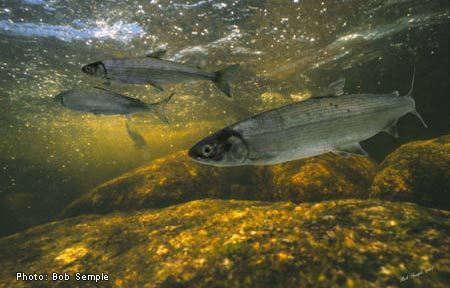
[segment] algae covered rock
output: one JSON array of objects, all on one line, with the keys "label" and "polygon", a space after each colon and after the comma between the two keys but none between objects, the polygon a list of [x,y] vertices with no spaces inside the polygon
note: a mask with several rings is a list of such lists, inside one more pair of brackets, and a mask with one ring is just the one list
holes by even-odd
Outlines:
[{"label": "algae covered rock", "polygon": [[202,165],[192,162],[187,155],[185,150],[172,155],[155,160],[148,165],[134,170],[111,180],[97,187],[69,205],[62,213],[61,217],[68,217],[82,214],[101,213],[106,213],[117,210],[123,210],[127,211],[145,208],[158,208],[202,198],[225,198],[229,197],[231,183],[228,178],[233,178],[233,173],[245,173],[245,168],[236,170],[228,170],[210,166]]},{"label": "algae covered rock", "polygon": [[[107,215],[82,216],[35,227],[24,232],[0,239],[0,287],[25,287],[28,283],[15,280],[18,266],[23,272],[47,274],[51,280],[53,271],[71,278],[67,281],[42,281],[44,287],[106,287],[396,287],[405,282],[406,287],[446,287],[450,272],[449,249],[450,212],[421,207],[414,204],[374,200],[347,199],[304,204],[256,202],[229,200],[200,200],[160,209],[144,210],[132,213],[115,213]],[[108,274],[108,281],[77,281],[77,274]]]},{"label": "algae covered rock", "polygon": [[352,156],[347,158],[329,153],[320,156],[299,160],[271,166],[258,167],[255,176],[255,181],[258,186],[260,195],[259,199],[274,201],[292,201],[296,203],[307,202],[311,201],[315,202],[325,200],[354,197],[364,197],[377,168],[377,164],[367,157],[357,156]]},{"label": "algae covered rock", "polygon": [[430,140],[413,142],[403,145],[387,156],[381,164],[381,169],[376,175],[372,184],[370,194],[371,196],[389,200],[414,202],[423,206],[439,208],[450,210],[450,134],[442,137]]}]

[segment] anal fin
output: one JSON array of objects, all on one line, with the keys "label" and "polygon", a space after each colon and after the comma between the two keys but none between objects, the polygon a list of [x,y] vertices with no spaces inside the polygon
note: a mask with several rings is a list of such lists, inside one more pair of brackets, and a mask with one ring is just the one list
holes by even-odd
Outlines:
[{"label": "anal fin", "polygon": [[332,152],[336,154],[341,156],[348,157],[352,155],[355,155],[368,156],[368,153],[362,148],[360,144],[356,142],[357,143],[353,143],[338,147],[335,148]]}]

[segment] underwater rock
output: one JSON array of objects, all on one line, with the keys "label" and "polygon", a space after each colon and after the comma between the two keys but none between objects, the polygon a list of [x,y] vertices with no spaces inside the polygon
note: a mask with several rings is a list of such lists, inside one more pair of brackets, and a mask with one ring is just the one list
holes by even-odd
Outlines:
[{"label": "underwater rock", "polygon": [[136,169],[111,180],[95,188],[70,204],[61,214],[62,218],[85,214],[107,213],[117,210],[138,210],[144,208],[158,208],[198,199],[211,198],[229,198],[236,191],[242,195],[241,191],[246,186],[241,186],[230,181],[236,173],[246,174],[247,167],[232,170],[197,164],[190,160],[185,150],[166,157],[154,160],[151,164]]},{"label": "underwater rock", "polygon": [[367,157],[357,156],[352,156],[347,158],[330,153],[323,155],[275,165],[258,167],[255,173],[255,181],[258,186],[259,199],[269,201],[291,201],[295,203],[308,202],[315,202],[334,199],[356,197],[367,197],[366,193],[376,172],[377,164]]},{"label": "underwater rock", "polygon": [[[446,287],[450,275],[449,250],[450,211],[420,207],[415,204],[375,200],[348,199],[316,203],[303,203],[299,205],[283,202],[276,203],[227,200],[200,200],[161,209],[103,215],[81,216],[38,226],[17,234],[0,239],[0,287],[25,287],[29,283],[14,279],[18,269],[27,273],[48,274],[51,280],[53,271],[71,278],[67,281],[45,281],[45,287],[111,287],[397,287],[403,284],[407,287]],[[77,274],[108,274],[108,281],[76,281]]]},{"label": "underwater rock", "polygon": [[429,140],[412,142],[403,145],[387,156],[381,164],[381,168],[374,178],[370,191],[370,196],[393,201],[404,201],[413,202],[423,206],[450,210],[450,135],[449,135]]}]

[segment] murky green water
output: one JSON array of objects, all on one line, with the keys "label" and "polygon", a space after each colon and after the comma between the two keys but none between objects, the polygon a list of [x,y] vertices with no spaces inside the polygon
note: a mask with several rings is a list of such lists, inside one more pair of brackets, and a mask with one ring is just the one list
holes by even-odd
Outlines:
[{"label": "murky green water", "polygon": [[[380,161],[402,143],[439,136],[450,133],[449,102],[449,35],[448,0],[333,1],[257,1],[180,0],[176,1],[140,0],[133,1],[27,0],[1,0],[0,5],[0,195],[0,235],[6,235],[55,218],[65,206],[85,192],[108,180],[158,158],[187,149],[206,135],[245,117],[301,99],[340,77],[346,77],[346,93],[372,92],[383,93],[399,90],[402,95],[408,91],[414,66],[417,72],[414,92],[417,108],[429,126],[426,130],[417,119],[409,115],[399,120],[400,138],[396,139],[382,133],[362,143],[373,159]],[[221,69],[232,63],[241,63],[241,69],[231,83],[234,99],[228,99],[209,81],[166,86],[166,93],[158,93],[152,86],[111,84],[112,90],[150,102],[155,102],[176,91],[175,99],[167,108],[167,116],[172,124],[167,127],[153,115],[141,114],[133,117],[129,126],[146,140],[148,149],[136,146],[126,129],[126,118],[119,116],[100,116],[67,110],[55,104],[52,98],[63,90],[103,85],[100,81],[81,73],[80,66],[94,61],[115,57],[136,57],[161,48],[167,49],[166,58],[213,71]]]}]

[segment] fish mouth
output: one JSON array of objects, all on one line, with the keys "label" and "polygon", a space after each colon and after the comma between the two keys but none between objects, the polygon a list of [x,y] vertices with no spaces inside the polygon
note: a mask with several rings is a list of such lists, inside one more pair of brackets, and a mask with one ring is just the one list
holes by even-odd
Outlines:
[{"label": "fish mouth", "polygon": [[88,65],[84,65],[86,66],[82,66],[81,71],[85,73],[88,73],[87,70]]},{"label": "fish mouth", "polygon": [[202,159],[201,157],[197,155],[194,151],[194,149],[190,149],[188,152],[188,156],[193,160],[197,162]]},{"label": "fish mouth", "polygon": [[188,155],[191,159],[193,161],[197,163],[199,163],[204,164],[208,162],[206,158],[199,156],[195,151],[194,147],[188,151]]}]

